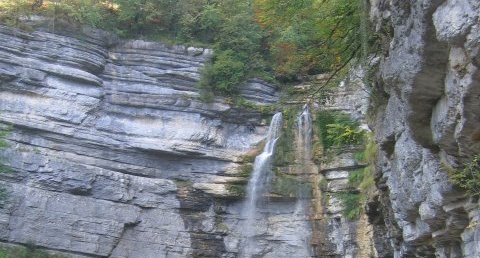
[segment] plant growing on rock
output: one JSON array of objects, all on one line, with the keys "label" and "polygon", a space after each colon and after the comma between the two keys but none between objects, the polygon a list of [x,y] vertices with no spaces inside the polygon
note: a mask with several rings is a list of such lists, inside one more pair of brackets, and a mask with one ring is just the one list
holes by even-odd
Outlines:
[{"label": "plant growing on rock", "polygon": [[348,114],[332,111],[321,111],[316,114],[316,122],[317,128],[324,150],[327,151],[333,148],[340,148],[363,143],[365,136],[365,130],[361,129],[358,122],[351,119]]},{"label": "plant growing on rock", "polygon": [[446,170],[452,183],[463,189],[471,196],[475,198],[480,198],[480,155],[475,155],[471,160],[471,161],[464,165],[463,169],[455,169],[447,165],[442,163],[442,167]]},{"label": "plant growing on rock", "polygon": [[[0,124],[0,151],[5,148],[8,147],[8,143],[6,142],[5,138],[10,132],[10,127],[3,125]],[[0,156],[0,173],[3,173],[10,172],[10,168],[7,166],[3,164],[3,157]]]}]

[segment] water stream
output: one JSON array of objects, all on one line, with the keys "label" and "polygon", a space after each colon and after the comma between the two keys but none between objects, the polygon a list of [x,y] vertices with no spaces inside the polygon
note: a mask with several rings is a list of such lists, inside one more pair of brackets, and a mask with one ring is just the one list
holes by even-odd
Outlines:
[{"label": "water stream", "polygon": [[247,198],[243,208],[243,214],[245,218],[244,234],[245,238],[245,243],[240,257],[251,257],[254,255],[255,231],[256,217],[257,203],[264,193],[265,188],[268,184],[269,175],[271,168],[271,162],[274,152],[275,145],[280,134],[280,130],[282,123],[282,114],[279,112],[273,116],[268,133],[265,146],[261,154],[256,157],[254,162],[253,171],[247,186],[246,196]]},{"label": "water stream", "polygon": [[[271,163],[273,156],[276,142],[279,136],[282,123],[282,116],[280,112],[273,116],[268,133],[265,146],[261,154],[258,155],[255,160],[252,174],[249,180],[246,191],[246,200],[243,207],[242,214],[245,222],[242,228],[244,239],[239,257],[247,258],[256,257],[261,249],[255,237],[262,231],[260,227],[266,226],[260,223],[261,218],[259,212],[262,203],[261,200],[270,183],[271,171]],[[311,160],[312,124],[312,120],[308,105],[304,105],[296,120],[296,131],[295,143],[296,151],[295,172],[298,179],[304,182],[308,182],[312,171],[313,164]],[[308,201],[310,197],[303,187],[299,187],[293,211],[288,222],[289,225],[301,229],[298,233],[293,233],[289,241],[299,250],[297,254],[306,257],[311,257],[311,249],[309,244],[308,229],[310,227],[308,221]]]},{"label": "water stream", "polygon": [[311,158],[312,128],[312,120],[309,108],[307,104],[305,104],[300,114],[297,119],[296,127],[296,131],[297,137],[296,136],[297,158],[297,162],[302,165],[306,166],[311,164]]},{"label": "water stream", "polygon": [[[314,171],[315,166],[312,161],[312,119],[308,104],[305,104],[296,121],[296,136],[295,140],[296,146],[296,168],[297,179],[304,182],[309,182]],[[308,212],[310,199],[312,194],[302,187],[297,190],[296,212],[297,216],[301,215],[305,218],[303,227],[308,228],[310,227],[307,218],[309,214]],[[310,237],[305,237],[299,236],[300,240],[302,240],[302,246],[305,252],[311,256],[312,252],[310,244]],[[307,190],[311,190],[309,186]]]}]

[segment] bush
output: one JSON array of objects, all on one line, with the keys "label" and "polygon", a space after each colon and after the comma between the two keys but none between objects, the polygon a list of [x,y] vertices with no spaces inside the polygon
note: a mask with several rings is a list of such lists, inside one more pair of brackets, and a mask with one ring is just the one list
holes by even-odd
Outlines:
[{"label": "bush", "polygon": [[356,125],[348,124],[335,123],[326,125],[327,127],[327,140],[336,146],[342,146],[360,144],[363,139],[364,130],[355,126]]},{"label": "bush", "polygon": [[214,57],[211,63],[206,65],[201,71],[202,77],[201,76],[200,86],[203,90],[212,91],[226,95],[232,95],[238,92],[238,86],[246,80],[248,72],[246,67],[240,58],[239,59],[235,52],[231,50],[227,50],[222,52]]},{"label": "bush", "polygon": [[343,214],[346,218],[351,220],[356,219],[358,218],[361,213],[362,210],[360,202],[360,194],[356,193],[348,192],[341,192],[339,193],[335,193],[335,197],[336,195],[341,201],[344,207]]},{"label": "bush", "polygon": [[361,144],[364,140],[365,134],[365,130],[359,128],[358,122],[352,120],[348,114],[339,112],[329,111],[321,111],[316,114],[316,124],[323,147],[325,151],[329,150],[333,147],[345,147],[351,145],[356,145]]},{"label": "bush", "polygon": [[475,198],[480,197],[480,155],[475,155],[470,162],[464,165],[463,169],[454,169],[450,167],[443,164],[443,168],[446,168],[447,172],[452,183],[456,185],[466,191],[470,195]]}]

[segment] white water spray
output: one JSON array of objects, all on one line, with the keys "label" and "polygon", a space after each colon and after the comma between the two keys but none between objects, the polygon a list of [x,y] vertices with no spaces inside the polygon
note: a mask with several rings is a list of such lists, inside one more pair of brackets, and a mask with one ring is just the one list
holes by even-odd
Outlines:
[{"label": "white water spray", "polygon": [[265,146],[261,154],[256,157],[254,163],[253,171],[247,186],[246,196],[247,198],[243,208],[243,214],[245,218],[244,235],[246,237],[243,249],[239,257],[252,257],[253,255],[255,230],[256,214],[257,203],[264,192],[265,187],[268,183],[269,175],[271,168],[271,162],[277,140],[278,140],[282,123],[282,114],[279,112],[273,116],[268,133]]},{"label": "white water spray", "polygon": [[306,103],[303,107],[302,111],[298,117],[296,125],[297,127],[297,134],[296,141],[298,156],[298,163],[305,165],[309,165],[311,162],[311,158],[312,126],[312,120],[308,105]]}]

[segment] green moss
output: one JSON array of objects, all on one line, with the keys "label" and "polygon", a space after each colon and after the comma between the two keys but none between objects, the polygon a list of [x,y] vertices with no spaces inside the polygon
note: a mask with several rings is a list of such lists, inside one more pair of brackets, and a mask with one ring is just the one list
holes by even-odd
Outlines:
[{"label": "green moss", "polygon": [[219,223],[216,225],[217,231],[224,233],[228,233],[229,231],[229,230],[228,226],[224,223]]},{"label": "green moss", "polygon": [[361,150],[354,153],[354,159],[357,161],[361,162],[365,160],[365,150]]},{"label": "green moss", "polygon": [[266,105],[260,105],[247,100],[244,98],[240,96],[236,96],[231,102],[237,107],[239,107],[247,109],[256,111],[264,115],[269,115],[273,113],[277,108],[278,107],[274,104]]},{"label": "green moss", "polygon": [[233,184],[230,184],[226,185],[226,188],[229,193],[229,195],[238,197],[242,197],[246,196],[246,185]]},{"label": "green moss", "polygon": [[319,181],[318,185],[319,189],[323,191],[324,192],[326,191],[328,186],[328,182],[326,178],[322,177],[323,178]]},{"label": "green moss", "polygon": [[282,173],[277,170],[273,179],[271,183],[271,187],[270,192],[279,195],[288,197],[309,198],[312,196],[312,192],[311,183],[305,182],[301,180],[295,176]]},{"label": "green moss", "polygon": [[51,254],[46,252],[42,250],[37,249],[36,245],[31,244],[27,244],[27,246],[26,247],[20,246],[6,246],[0,247],[0,258],[66,258],[66,256],[55,254]]},{"label": "green moss", "polygon": [[273,163],[274,166],[285,166],[293,163],[295,159],[295,150],[294,146],[295,138],[295,120],[298,114],[299,109],[296,107],[285,107],[282,112],[283,118],[283,122],[281,132],[281,137],[277,141],[275,148],[275,151]]},{"label": "green moss", "polygon": [[189,180],[179,179],[175,179],[173,180],[177,187],[181,188],[184,187],[190,187],[194,184]]},{"label": "green moss", "polygon": [[239,167],[239,171],[238,176],[243,177],[249,178],[253,170],[253,165],[250,163],[246,163],[248,164],[244,164]]}]

